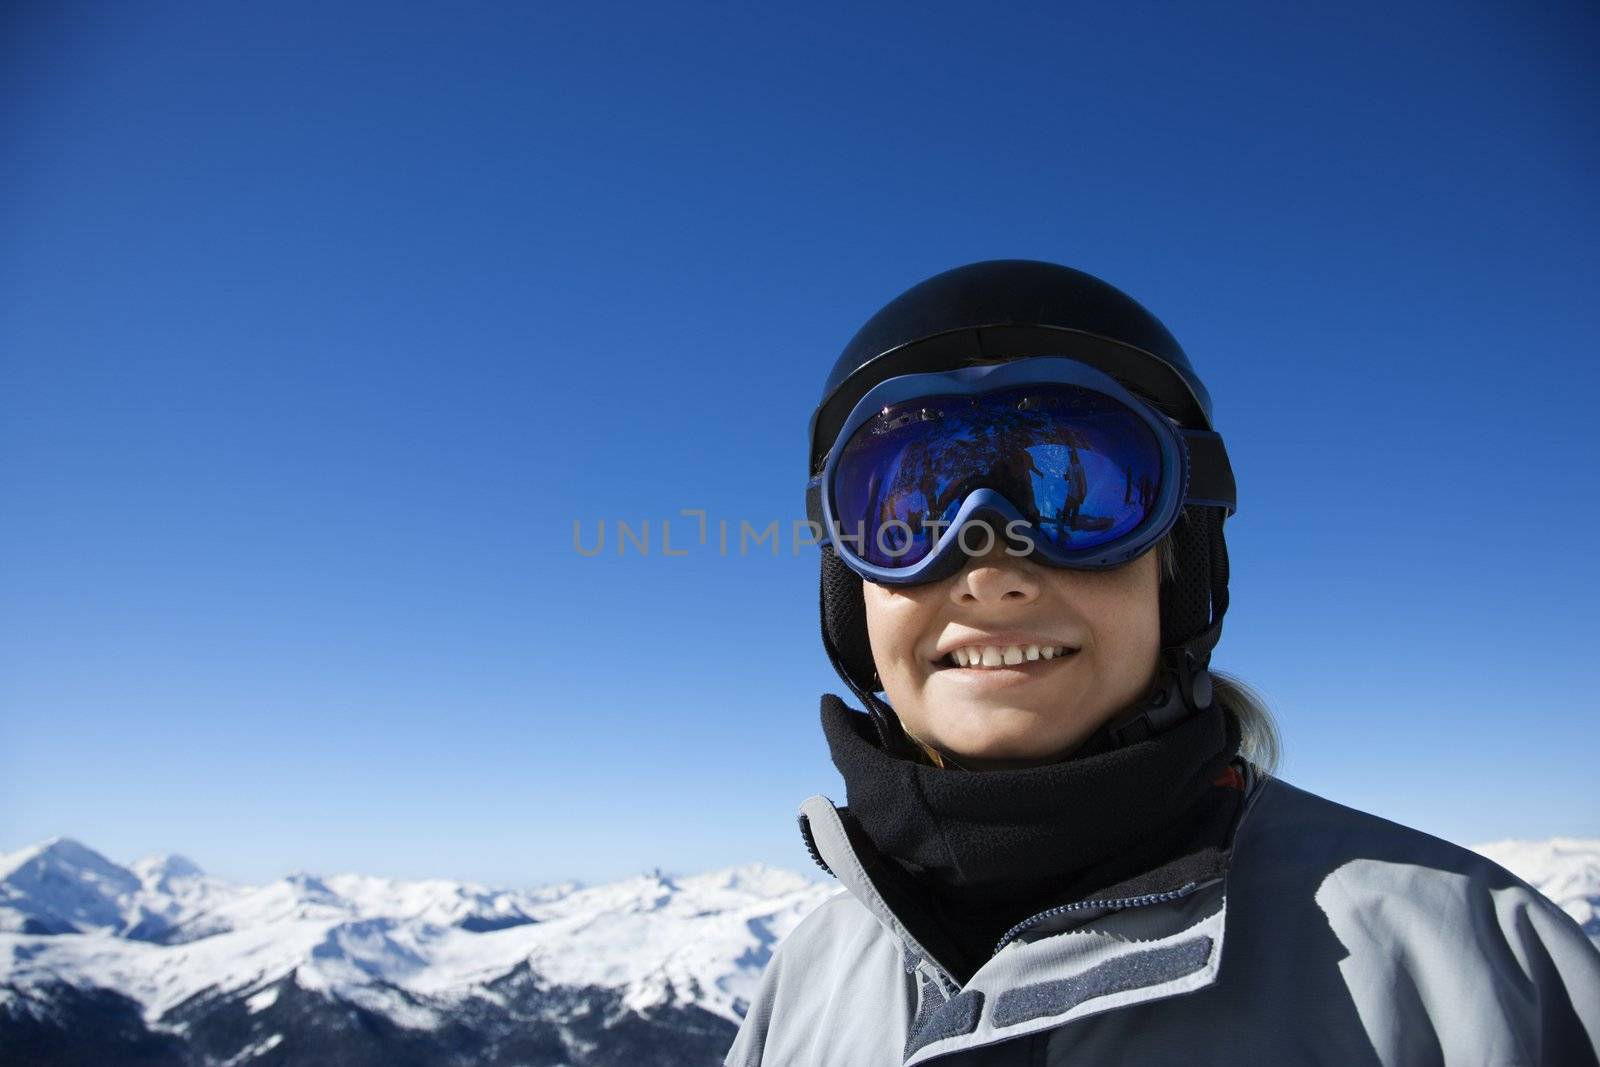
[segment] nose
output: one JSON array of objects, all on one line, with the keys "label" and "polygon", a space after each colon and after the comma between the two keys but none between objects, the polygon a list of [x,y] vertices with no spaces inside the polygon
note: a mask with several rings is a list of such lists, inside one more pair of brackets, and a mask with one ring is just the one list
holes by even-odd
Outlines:
[{"label": "nose", "polygon": [[1022,605],[1034,602],[1040,596],[1042,584],[1033,564],[1022,557],[1008,554],[1002,545],[996,545],[988,554],[972,559],[957,576],[951,587],[950,596],[953,602],[964,607],[997,606],[1001,604]]}]

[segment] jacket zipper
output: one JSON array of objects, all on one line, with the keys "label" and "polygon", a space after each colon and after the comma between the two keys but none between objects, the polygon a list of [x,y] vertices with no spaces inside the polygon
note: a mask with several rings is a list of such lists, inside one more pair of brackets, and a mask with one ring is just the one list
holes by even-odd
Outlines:
[{"label": "jacket zipper", "polygon": [[821,856],[820,852],[816,845],[810,829],[809,819],[806,815],[800,814],[797,819],[804,843],[811,859],[816,863],[819,868],[831,877],[837,877]]},{"label": "jacket zipper", "polygon": [[[1111,910],[1162,903],[1182,898],[1201,887],[1201,883],[1190,882],[1174,890],[1125,898],[1094,901],[1083,901],[1053,907],[1020,922],[1005,933],[995,947],[991,956],[995,955],[1017,936],[1039,922],[1066,912],[1096,908]],[[1245,804],[1234,829],[1234,838],[1238,834],[1261,792],[1257,775],[1248,760],[1243,762]]]},{"label": "jacket zipper", "polygon": [[1164,903],[1183,898],[1199,888],[1200,883],[1190,882],[1174,890],[1129,897],[1081,901],[1052,907],[1018,923],[1005,933],[995,947],[991,955],[996,955],[1011,941],[1037,923],[1069,912],[1093,909],[1114,910]]}]

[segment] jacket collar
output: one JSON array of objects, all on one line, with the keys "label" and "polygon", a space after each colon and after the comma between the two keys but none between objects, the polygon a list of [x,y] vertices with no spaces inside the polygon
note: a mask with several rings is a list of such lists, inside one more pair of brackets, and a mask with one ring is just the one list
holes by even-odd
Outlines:
[{"label": "jacket collar", "polygon": [[[952,771],[897,757],[880,748],[868,716],[852,709],[833,693],[821,698],[821,723],[834,762],[845,783],[851,831],[860,830],[877,850],[918,872],[916,878],[957,903],[992,903],[1007,897],[1026,907],[1061,892],[1081,889],[1082,895],[1145,871],[1168,856],[1139,855],[1142,847],[1180,823],[1214,791],[1213,782],[1235,756],[1240,742],[1239,726],[1218,703],[1145,740],[1099,752],[1077,754],[1040,766],[980,772]],[[1123,871],[1104,871],[1100,884],[1073,885],[1085,876],[1120,861]]]},{"label": "jacket collar", "polygon": [[1082,752],[1046,765],[977,773],[943,769],[889,755],[877,744],[869,718],[829,693],[821,701],[822,727],[848,793],[842,823],[868,879],[900,922],[958,981],[965,982],[990,955],[1007,930],[1052,906],[1097,897],[1140,896],[1214,878],[1225,866],[1225,837],[1239,810],[1239,791],[1216,782],[1239,748],[1238,723],[1217,704],[1143,741],[1103,751]]},{"label": "jacket collar", "polygon": [[[963,988],[906,927],[871,879],[836,807],[829,798],[816,794],[802,803],[798,821],[811,854],[900,943],[906,972],[918,977],[918,1012],[904,1052],[906,1067],[961,1049],[975,1048],[1047,1030],[1088,1015],[1195,991],[1214,983],[1221,962],[1226,913],[1226,875],[1167,892],[1049,909],[1014,928],[996,954],[982,965]],[[1235,827],[1235,837],[1261,791],[1262,779],[1246,764],[1244,809]]]}]

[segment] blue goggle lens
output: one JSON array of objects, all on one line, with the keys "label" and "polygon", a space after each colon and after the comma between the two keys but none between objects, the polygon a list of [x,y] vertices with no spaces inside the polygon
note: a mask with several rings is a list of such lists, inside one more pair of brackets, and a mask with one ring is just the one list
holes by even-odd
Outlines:
[{"label": "blue goggle lens", "polygon": [[889,405],[854,431],[839,455],[831,491],[835,520],[846,533],[863,533],[853,546],[868,563],[889,569],[913,566],[928,555],[969,494],[983,487],[1001,493],[1034,528],[1034,535],[1065,552],[1091,550],[1113,542],[1141,526],[1158,504],[1163,476],[1162,449],[1150,427],[1121,401],[1090,389],[1061,383],[1043,383],[1002,389],[973,396],[929,396]]}]

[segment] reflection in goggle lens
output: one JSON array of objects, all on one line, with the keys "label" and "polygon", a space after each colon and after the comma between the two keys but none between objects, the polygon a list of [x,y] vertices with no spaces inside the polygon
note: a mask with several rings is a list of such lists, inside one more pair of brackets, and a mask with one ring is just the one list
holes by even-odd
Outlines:
[{"label": "reflection in goggle lens", "polygon": [[833,515],[854,548],[870,564],[888,568],[911,566],[925,558],[971,491],[985,487],[1003,494],[1044,539],[1062,550],[1077,551],[1102,546],[1141,526],[1156,504],[1161,484],[1161,450],[1153,432],[1138,415],[1116,399],[1083,387],[1060,384],[1034,384],[973,396],[924,397],[889,406],[853,432],[838,458],[832,486]]}]

